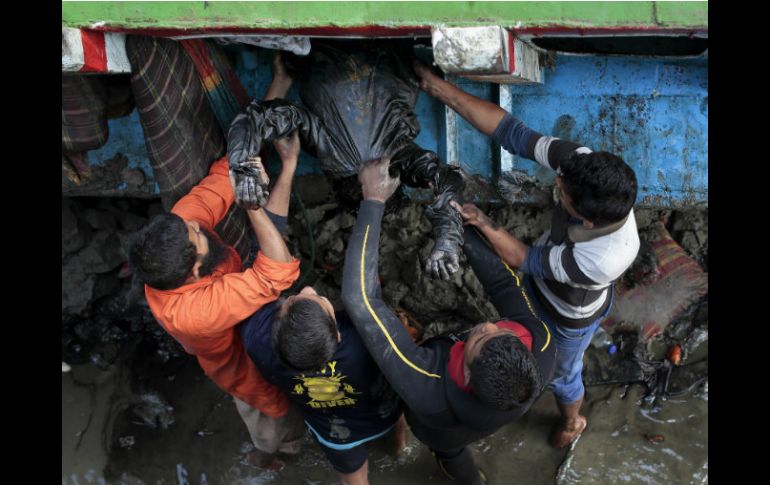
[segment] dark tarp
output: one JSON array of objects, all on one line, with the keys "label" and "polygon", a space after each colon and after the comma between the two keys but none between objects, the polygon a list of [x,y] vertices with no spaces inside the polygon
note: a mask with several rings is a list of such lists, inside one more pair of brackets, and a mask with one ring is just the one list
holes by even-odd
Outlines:
[{"label": "dark tarp", "polygon": [[462,203],[463,180],[459,170],[442,162],[434,152],[422,149],[412,141],[421,131],[414,109],[419,91],[416,77],[410,66],[412,55],[410,47],[386,49],[364,45],[347,48],[319,44],[300,66],[300,93],[304,107],[283,100],[263,101],[254,100],[232,123],[228,136],[228,154],[231,167],[236,168],[249,156],[258,154],[264,144],[298,129],[303,149],[317,158],[324,173],[334,180],[351,178],[357,174],[359,166],[366,161],[386,157],[390,158],[392,171],[400,174],[403,183],[412,187],[430,187],[436,196],[425,212],[433,224],[435,244],[430,260],[450,264],[454,272],[462,238],[462,218],[448,203],[453,199]]}]

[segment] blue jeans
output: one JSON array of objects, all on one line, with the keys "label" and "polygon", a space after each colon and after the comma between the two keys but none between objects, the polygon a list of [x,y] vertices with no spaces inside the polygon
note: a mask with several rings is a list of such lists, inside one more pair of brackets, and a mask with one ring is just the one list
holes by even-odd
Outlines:
[{"label": "blue jeans", "polygon": [[572,404],[583,397],[585,390],[582,380],[583,356],[601,322],[608,314],[612,306],[614,288],[610,287],[610,303],[604,313],[588,326],[577,329],[568,328],[554,323],[550,314],[543,309],[535,292],[533,278],[529,275],[525,275],[524,282],[526,290],[531,296],[531,300],[536,312],[550,330],[557,349],[556,366],[553,377],[548,386],[548,390],[553,392],[558,402],[562,404]]}]

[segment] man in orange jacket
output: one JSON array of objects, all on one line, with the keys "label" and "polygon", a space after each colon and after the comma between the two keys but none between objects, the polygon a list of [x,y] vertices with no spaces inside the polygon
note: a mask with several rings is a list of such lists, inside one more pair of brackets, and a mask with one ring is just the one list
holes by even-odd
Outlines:
[{"label": "man in orange jacket", "polygon": [[[226,245],[214,231],[215,225],[224,217],[235,199],[226,156],[213,163],[207,176],[172,208],[170,213],[157,216],[133,239],[129,254],[129,260],[137,276],[145,285],[145,295],[151,311],[160,325],[182,345],[188,353],[195,355],[206,375],[221,389],[233,396],[238,411],[246,424],[259,456],[257,465],[268,465],[277,451],[296,452],[304,428],[301,417],[291,406],[285,395],[263,378],[245,351],[236,326],[264,305],[276,300],[299,277],[299,261],[292,257],[273,221],[287,218],[291,185],[299,154],[299,140],[295,133],[289,137],[276,141],[275,145],[282,161],[282,170],[264,207],[247,211],[260,250],[251,266],[241,272],[241,260],[234,248]],[[290,88],[291,78],[277,70],[267,97],[284,97]]]}]

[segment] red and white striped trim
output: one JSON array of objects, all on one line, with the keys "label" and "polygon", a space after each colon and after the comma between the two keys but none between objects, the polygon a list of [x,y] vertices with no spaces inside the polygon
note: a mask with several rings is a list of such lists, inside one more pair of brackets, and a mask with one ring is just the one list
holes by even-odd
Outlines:
[{"label": "red and white striped trim", "polygon": [[125,50],[126,34],[69,28],[62,28],[62,71],[71,72],[120,73],[130,73],[131,69]]}]

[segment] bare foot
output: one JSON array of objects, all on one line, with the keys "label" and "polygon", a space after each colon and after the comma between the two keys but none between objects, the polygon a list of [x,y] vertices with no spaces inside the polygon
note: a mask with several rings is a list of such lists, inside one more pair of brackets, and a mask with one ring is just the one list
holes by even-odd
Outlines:
[{"label": "bare foot", "polygon": [[572,423],[566,424],[563,421],[558,428],[553,432],[549,440],[550,445],[555,448],[562,448],[573,442],[584,430],[586,428],[587,422],[586,418],[582,416],[578,416],[578,419]]},{"label": "bare foot", "polygon": [[269,454],[259,450],[255,450],[248,453],[245,458],[245,464],[262,469],[273,471],[278,471],[284,468],[285,463],[273,454]]}]

